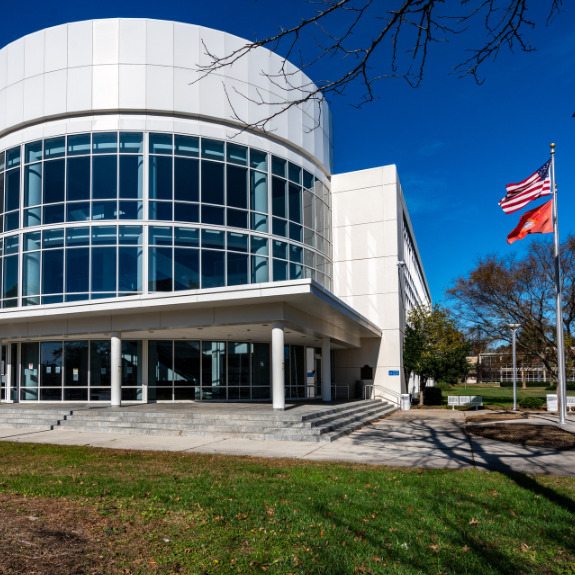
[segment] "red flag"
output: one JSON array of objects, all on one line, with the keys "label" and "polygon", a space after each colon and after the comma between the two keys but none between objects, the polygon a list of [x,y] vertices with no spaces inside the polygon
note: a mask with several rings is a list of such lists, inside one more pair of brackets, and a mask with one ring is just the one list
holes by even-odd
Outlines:
[{"label": "red flag", "polygon": [[528,234],[537,233],[553,233],[552,208],[552,200],[549,201],[535,209],[526,212],[521,218],[517,226],[508,236],[507,243],[512,244],[514,241],[524,239]]}]

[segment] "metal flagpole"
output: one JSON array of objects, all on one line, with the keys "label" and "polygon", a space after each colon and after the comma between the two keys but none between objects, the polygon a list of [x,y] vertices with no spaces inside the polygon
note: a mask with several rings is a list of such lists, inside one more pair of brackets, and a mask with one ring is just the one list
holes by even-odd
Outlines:
[{"label": "metal flagpole", "polygon": [[558,403],[560,424],[566,424],[566,390],[565,367],[564,344],[562,302],[562,292],[560,267],[558,218],[557,195],[557,190],[555,182],[555,163],[554,159],[555,149],[555,144],[551,143],[551,185],[553,196],[553,214],[554,248],[555,280],[556,302],[557,357],[558,365]]}]

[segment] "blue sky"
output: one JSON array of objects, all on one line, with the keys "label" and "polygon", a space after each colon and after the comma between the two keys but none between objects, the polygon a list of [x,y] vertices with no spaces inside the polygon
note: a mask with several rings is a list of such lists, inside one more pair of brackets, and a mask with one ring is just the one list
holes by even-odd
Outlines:
[{"label": "blue sky", "polygon": [[[459,79],[449,70],[466,56],[465,50],[476,46],[482,39],[474,27],[448,44],[436,44],[430,55],[422,86],[414,90],[401,80],[382,80],[377,87],[377,101],[358,109],[354,106],[361,95],[358,89],[330,101],[335,130],[335,173],[396,163],[434,301],[444,300],[444,292],[454,280],[474,267],[478,258],[492,253],[523,255],[531,237],[509,246],[505,238],[519,221],[519,214],[505,215],[496,203],[505,195],[505,184],[525,179],[548,159],[550,142],[556,142],[556,171],[559,194],[559,224],[562,239],[575,231],[575,118],[571,117],[575,109],[575,12],[565,11],[547,27],[543,0],[532,0],[538,11],[531,14],[538,26],[526,36],[538,50],[530,53],[502,53],[495,62],[487,62],[481,70],[486,82],[478,86],[471,77]],[[4,4],[0,28],[0,46],[41,28],[77,20],[111,17],[148,17],[194,23],[226,31],[251,39],[272,34],[281,26],[293,25],[299,16],[309,14],[313,7],[301,0],[280,3],[276,0],[167,0],[152,2],[145,0],[96,0],[44,2],[33,0],[25,3],[11,2]],[[317,72],[337,76],[341,63],[333,58]],[[300,45],[304,57],[313,48],[309,37]],[[367,28],[363,30],[366,38],[372,32]]]}]

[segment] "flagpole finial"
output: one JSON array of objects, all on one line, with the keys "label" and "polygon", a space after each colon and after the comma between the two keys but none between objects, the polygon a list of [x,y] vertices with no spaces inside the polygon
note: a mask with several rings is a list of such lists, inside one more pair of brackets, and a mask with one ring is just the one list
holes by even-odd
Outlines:
[{"label": "flagpole finial", "polygon": [[554,152],[555,144],[556,143],[551,143],[550,146],[552,154]]}]

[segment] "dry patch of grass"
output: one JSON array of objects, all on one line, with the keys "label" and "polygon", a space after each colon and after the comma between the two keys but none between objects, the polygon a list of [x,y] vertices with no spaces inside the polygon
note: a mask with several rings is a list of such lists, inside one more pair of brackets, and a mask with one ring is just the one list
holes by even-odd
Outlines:
[{"label": "dry patch of grass", "polygon": [[478,436],[528,446],[550,448],[564,450],[575,448],[575,434],[565,431],[554,426],[548,425],[512,424],[496,424],[492,425],[473,425],[467,426],[468,433]]},{"label": "dry patch of grass", "polygon": [[527,419],[527,414],[512,412],[502,412],[498,413],[483,413],[479,415],[466,416],[466,423],[476,423],[494,421],[498,421],[518,419]]}]

